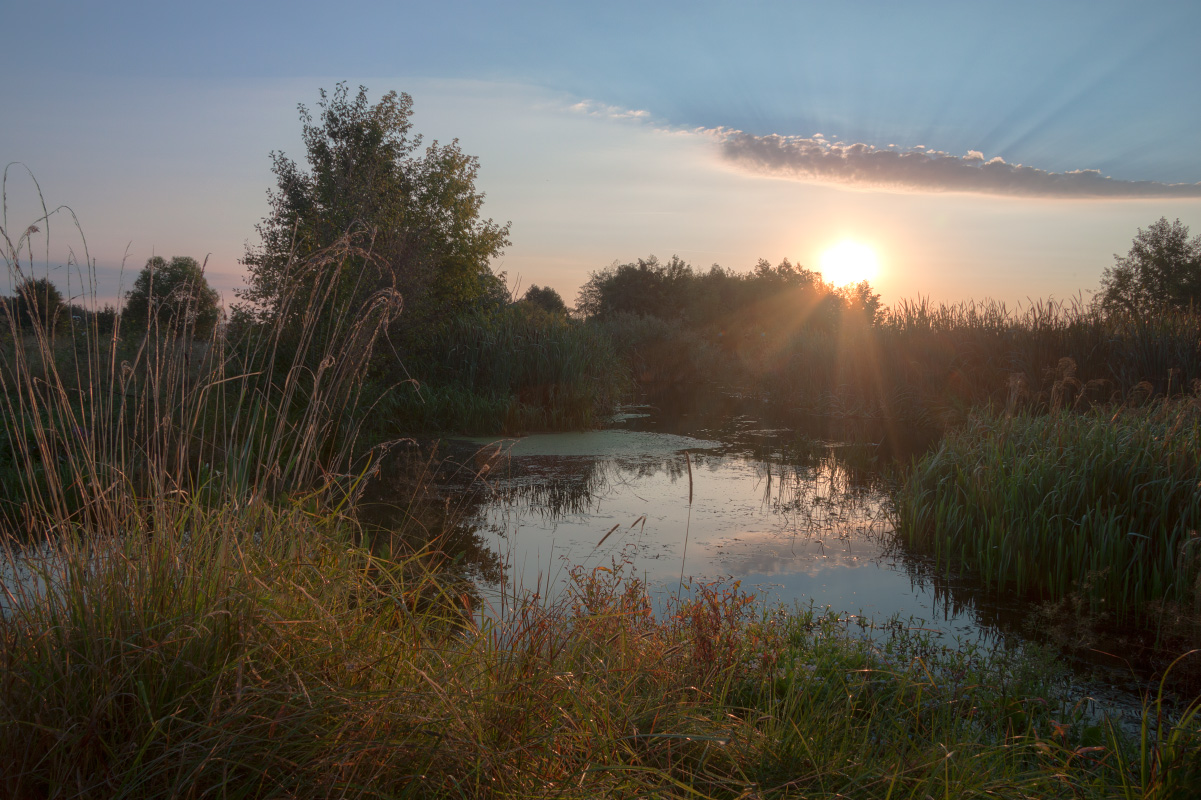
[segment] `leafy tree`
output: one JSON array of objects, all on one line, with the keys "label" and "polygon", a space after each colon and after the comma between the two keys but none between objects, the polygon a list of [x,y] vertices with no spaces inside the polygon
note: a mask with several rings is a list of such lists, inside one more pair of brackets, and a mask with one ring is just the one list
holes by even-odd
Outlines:
[{"label": "leafy tree", "polygon": [[17,287],[11,306],[18,326],[27,331],[37,326],[50,333],[60,327],[67,316],[66,307],[61,293],[48,278],[26,278]]},{"label": "leafy tree", "polygon": [[172,336],[190,335],[197,338],[205,338],[211,335],[220,316],[217,292],[210,287],[204,275],[202,266],[192,257],[175,256],[168,262],[160,256],[151,257],[135,280],[132,289],[126,293],[126,303],[122,318],[127,330],[134,333],[143,333],[154,320],[160,330],[169,331]]},{"label": "leafy tree", "polygon": [[1189,239],[1189,228],[1178,219],[1171,223],[1162,217],[1146,229],[1139,228],[1127,257],[1114,255],[1116,265],[1105,270],[1101,278],[1102,287],[1097,299],[1103,309],[1109,311],[1143,312],[1166,307],[1183,308],[1196,307],[1201,301],[1201,235]]},{"label": "leafy tree", "polygon": [[261,318],[301,312],[292,300],[331,285],[330,274],[314,274],[313,257],[340,242],[348,242],[358,257],[320,260],[322,270],[337,270],[330,299],[337,307],[334,314],[355,314],[381,289],[396,289],[404,296],[405,312],[396,322],[417,338],[471,306],[502,304],[507,294],[503,281],[491,272],[488,263],[508,246],[508,227],[480,217],[484,195],[475,190],[478,160],[462,153],[456,140],[446,146],[435,142],[421,150],[421,137],[411,134],[412,101],[409,95],[390,92],[372,105],[363,86],[353,98],[343,82],[329,95],[322,89],[315,117],[303,104],[299,108],[307,159],[307,171],[282,153],[271,153],[278,187],[270,193],[271,212],[258,227],[262,245],[249,250],[242,261],[248,270],[247,287],[238,293]]},{"label": "leafy tree", "polygon": [[552,314],[566,314],[568,310],[562,298],[557,291],[550,287],[540,287],[533,283],[523,296],[523,301],[527,302]]},{"label": "leafy tree", "polygon": [[872,291],[870,284],[866,279],[856,284],[847,286],[837,290],[837,294],[843,298],[846,310],[849,313],[861,315],[864,321],[874,324],[880,321],[884,311],[880,302],[880,295]]},{"label": "leafy tree", "polygon": [[646,259],[639,259],[635,262],[619,265],[615,263],[607,268],[590,274],[589,280],[582,286],[577,301],[577,311],[584,316],[604,320],[619,314],[632,314],[670,319],[679,315],[685,306],[685,288],[694,276],[691,266],[674,255],[665,265],[652,255]]},{"label": "leafy tree", "polygon": [[102,334],[111,334],[115,329],[118,316],[117,308],[109,303],[105,303],[101,309],[92,312],[92,317],[95,323],[97,333]]},{"label": "leafy tree", "polygon": [[729,272],[714,264],[707,273],[696,273],[689,264],[674,256],[665,264],[653,256],[629,264],[615,265],[593,273],[581,289],[576,308],[583,316],[606,320],[624,314],[653,317],[705,327],[738,327],[760,331],[803,327],[829,329],[837,327],[844,312],[852,312],[874,322],[879,312],[879,298],[867,283],[839,292],[822,281],[820,274],[785,260],[774,266],[762,258],[749,273]]}]

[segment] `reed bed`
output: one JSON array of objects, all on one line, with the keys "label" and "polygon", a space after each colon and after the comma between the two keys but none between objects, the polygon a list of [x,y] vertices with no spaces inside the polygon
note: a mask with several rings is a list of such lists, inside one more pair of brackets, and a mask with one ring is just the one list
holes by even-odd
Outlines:
[{"label": "reed bed", "polygon": [[[143,330],[100,330],[94,271],[81,236],[83,259],[65,267],[78,291],[72,295],[69,317],[56,324],[20,318],[13,303],[0,307],[0,528],[7,534],[37,538],[51,530],[85,529],[101,534],[124,530],[133,518],[175,513],[169,498],[198,497],[207,505],[244,504],[292,493],[308,494],[309,500],[339,504],[361,484],[372,455],[358,437],[371,408],[363,382],[378,335],[399,308],[399,296],[382,291],[355,317],[337,313],[337,297],[374,256],[350,238],[288,267],[292,281],[271,318],[244,308],[234,324],[219,326],[207,340],[194,338],[194,314],[186,307],[170,320],[153,319]],[[48,275],[49,264],[37,265],[34,239],[56,214],[50,211],[14,240],[4,228],[4,259],[12,285],[18,286],[39,270]]]},{"label": "reed bed", "polygon": [[788,407],[819,415],[892,421],[905,425],[945,430],[966,420],[974,408],[1043,411],[1072,406],[1145,401],[1147,397],[1186,392],[1201,375],[1201,343],[1196,334],[1200,321],[1195,313],[1166,311],[1147,317],[1106,314],[1080,301],[1040,301],[1015,310],[997,302],[934,304],[921,299],[900,302],[869,320],[859,313],[810,320],[799,310],[771,319],[731,311],[719,324],[671,324],[656,318],[619,315],[600,323],[634,367],[634,375],[651,389],[663,384],[694,387],[713,381],[740,393],[759,392]]},{"label": "reed bed", "polygon": [[836,332],[802,331],[764,351],[773,354],[759,371],[772,394],[817,410],[872,415],[942,428],[963,422],[974,407],[1044,412],[1064,407],[1140,401],[1150,396],[1184,392],[1201,376],[1201,346],[1196,335],[1198,317],[1187,312],[1165,312],[1148,318],[1106,314],[1079,302],[1037,302],[1024,309],[1011,310],[1001,303],[966,303],[936,306],[923,300],[902,302],[885,312],[875,327],[850,325]]},{"label": "reed bed", "polygon": [[907,544],[933,554],[946,569],[966,564],[994,591],[1009,590],[1052,601],[1081,597],[1090,610],[1127,623],[1144,615],[1153,604],[1169,604],[1201,614],[1201,498],[1196,482],[1201,469],[1201,409],[1196,398],[1154,402],[1146,407],[1083,413],[1060,411],[1040,416],[977,416],[966,426],[949,434],[937,449],[915,465],[898,495],[899,532]]},{"label": "reed bed", "polygon": [[604,331],[519,302],[489,314],[473,314],[453,321],[441,330],[420,362],[421,384],[403,389],[389,411],[405,428],[487,434],[506,434],[548,429],[559,430],[597,427],[628,389],[627,372]]}]

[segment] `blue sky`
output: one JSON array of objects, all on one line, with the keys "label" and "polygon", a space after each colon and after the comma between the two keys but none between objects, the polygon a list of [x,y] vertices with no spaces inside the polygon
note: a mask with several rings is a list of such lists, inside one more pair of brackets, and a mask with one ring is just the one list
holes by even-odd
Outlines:
[{"label": "blue sky", "polygon": [[[874,246],[882,263],[876,283],[888,303],[920,294],[943,300],[994,297],[1009,301],[1087,293],[1141,226],[1176,216],[1201,233],[1201,95],[1194,86],[1201,69],[1201,4],[1193,2],[753,3],[127,3],[5,2],[0,161],[28,164],[51,205],[69,204],[79,217],[106,294],[114,295],[119,265],[135,271],[151,254],[209,256],[211,280],[226,293],[240,282],[238,260],[266,209],[271,149],[302,157],[296,108],[340,80],[414,95],[416,129],[432,139],[459,138],[465,151],[478,156],[486,215],[512,223],[512,245],[496,266],[522,282],[554,285],[570,302],[589,271],[652,253],[741,269],[786,257],[816,268],[823,250],[848,237]],[[35,218],[28,181],[10,170],[8,229]],[[54,224],[53,248],[83,249],[67,226]]]}]

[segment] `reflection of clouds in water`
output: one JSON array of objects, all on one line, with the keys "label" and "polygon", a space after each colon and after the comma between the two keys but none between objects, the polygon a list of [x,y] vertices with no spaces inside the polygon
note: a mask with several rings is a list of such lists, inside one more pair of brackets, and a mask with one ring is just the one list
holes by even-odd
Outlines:
[{"label": "reflection of clouds in water", "polygon": [[882,555],[883,545],[870,539],[825,537],[818,538],[799,536],[784,537],[777,534],[752,532],[742,533],[712,546],[710,558],[714,564],[734,575],[754,574],[767,576],[800,575],[816,576],[824,572],[858,568],[871,563]]},{"label": "reflection of clouds in water", "polygon": [[[666,586],[688,576],[728,575],[735,579],[755,575],[787,585],[786,596],[810,595],[820,584],[853,584],[850,573],[871,562],[886,571],[898,569],[878,563],[890,528],[889,501],[881,480],[865,481],[848,468],[836,446],[810,442],[800,447],[771,440],[780,432],[756,429],[762,439],[753,450],[723,442],[725,452],[695,449],[695,445],[717,446],[712,440],[669,434],[622,430],[530,437],[519,441],[503,464],[489,474],[494,499],[486,513],[497,549],[511,566],[510,580],[520,581],[528,568],[545,573],[551,565],[604,565],[615,557],[631,560],[651,584]],[[689,472],[682,448],[692,455],[693,502],[689,504]],[[777,459],[786,451],[797,459],[784,464]]]}]

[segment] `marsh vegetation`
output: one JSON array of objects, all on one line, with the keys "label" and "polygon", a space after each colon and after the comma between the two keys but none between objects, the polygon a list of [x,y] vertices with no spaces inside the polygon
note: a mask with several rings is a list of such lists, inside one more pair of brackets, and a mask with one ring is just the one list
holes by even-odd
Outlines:
[{"label": "marsh vegetation", "polygon": [[[483,219],[473,160],[453,145],[422,148],[409,129],[410,99],[392,93],[376,105],[339,87],[304,124],[309,170],[277,155],[278,184],[240,303],[215,320],[202,268],[188,258],[149,264],[133,311],[102,306],[85,242],[55,277],[68,276],[62,296],[37,245],[55,214],[4,228],[4,257],[16,295],[0,309],[0,513],[7,569],[0,584],[0,788],[11,797],[309,796],[1188,797],[1201,785],[1201,720],[1192,668],[1200,618],[1198,320],[1191,308],[1040,303],[1016,313],[996,304],[882,306],[868,284],[839,289],[789,262],[741,273],[648,259],[595,272],[572,316],[541,289],[519,301],[488,265],[507,242],[508,228]],[[707,503],[747,489],[774,532],[832,548],[864,534],[946,602],[990,611],[979,599],[1018,598],[1032,617],[1111,637],[1138,627],[1150,667],[1135,719],[1122,721],[1082,698],[1054,640],[1007,635],[959,642],[916,619],[769,600],[758,587],[699,568]],[[672,397],[713,404],[733,433],[681,413],[623,425],[625,454],[573,461],[575,472],[541,473],[514,448],[434,444],[437,434],[511,434],[599,427],[630,396],[664,408]],[[587,523],[589,550],[527,582],[487,537],[502,512],[586,519],[611,487],[655,484],[672,488],[639,514],[614,510]],[[629,536],[680,534],[676,511],[684,515],[684,549],[654,575]]]}]

